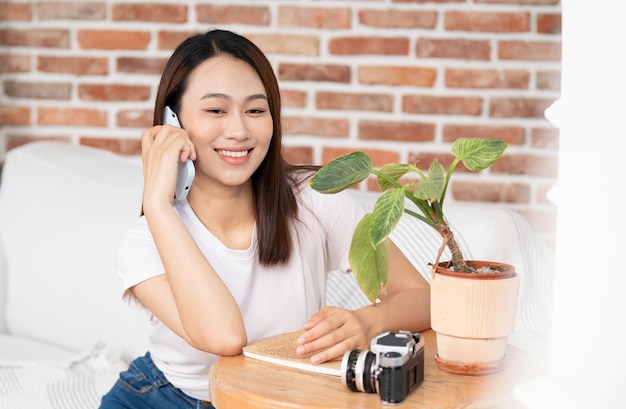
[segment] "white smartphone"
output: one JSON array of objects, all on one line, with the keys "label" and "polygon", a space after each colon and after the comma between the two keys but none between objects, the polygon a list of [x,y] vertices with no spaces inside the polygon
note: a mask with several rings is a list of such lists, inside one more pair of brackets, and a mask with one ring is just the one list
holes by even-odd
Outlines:
[{"label": "white smartphone", "polygon": [[[175,200],[182,200],[186,198],[192,183],[195,176],[195,169],[192,160],[188,159],[184,162],[179,162],[178,167],[177,181],[175,191]],[[177,127],[181,127],[176,114],[169,106],[166,106],[164,110],[164,124],[168,124]]]}]

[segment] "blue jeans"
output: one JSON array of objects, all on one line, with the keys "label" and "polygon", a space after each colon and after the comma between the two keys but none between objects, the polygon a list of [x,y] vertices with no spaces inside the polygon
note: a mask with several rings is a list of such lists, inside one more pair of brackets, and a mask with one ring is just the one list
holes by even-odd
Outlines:
[{"label": "blue jeans", "polygon": [[102,397],[100,409],[170,409],[174,408],[203,409],[215,409],[210,402],[202,401],[188,396],[169,382],[164,375],[155,365],[148,352],[145,356],[135,359],[126,371],[121,372],[118,380],[109,392]]}]

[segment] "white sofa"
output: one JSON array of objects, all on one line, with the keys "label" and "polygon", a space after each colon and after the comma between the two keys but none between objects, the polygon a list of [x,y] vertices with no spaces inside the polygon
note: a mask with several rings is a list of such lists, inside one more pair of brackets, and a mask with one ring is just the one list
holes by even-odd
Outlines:
[{"label": "white sofa", "polygon": [[[139,157],[124,157],[102,150],[56,142],[33,142],[7,152],[0,187],[0,408],[89,408],[98,406],[99,396],[109,388],[130,359],[145,352],[148,343],[149,323],[145,313],[128,308],[120,301],[120,284],[113,267],[114,249],[119,238],[139,218],[142,189],[141,163]],[[514,264],[522,276],[522,290],[515,333],[510,340],[533,353],[540,353],[548,335],[553,256],[517,213],[490,205],[449,205],[448,213],[462,246],[471,258],[498,260]],[[428,265],[440,247],[439,237],[425,225],[405,217],[394,234],[394,239],[420,271],[428,276]],[[367,302],[350,275],[332,272],[329,278],[327,300],[329,304],[355,308]],[[355,192],[366,206],[372,206],[377,195],[365,192]],[[409,232],[420,238],[416,243],[406,240]]]}]

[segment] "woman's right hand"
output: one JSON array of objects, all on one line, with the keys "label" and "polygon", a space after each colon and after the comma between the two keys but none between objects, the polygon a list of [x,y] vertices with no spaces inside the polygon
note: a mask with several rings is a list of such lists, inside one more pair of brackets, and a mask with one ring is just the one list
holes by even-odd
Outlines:
[{"label": "woman's right hand", "polygon": [[196,156],[195,148],[188,134],[184,129],[168,125],[158,125],[145,130],[142,134],[142,156],[144,179],[144,194],[143,203],[144,209],[161,204],[166,204],[170,206],[173,202],[179,161],[183,162],[188,159],[195,160]]}]

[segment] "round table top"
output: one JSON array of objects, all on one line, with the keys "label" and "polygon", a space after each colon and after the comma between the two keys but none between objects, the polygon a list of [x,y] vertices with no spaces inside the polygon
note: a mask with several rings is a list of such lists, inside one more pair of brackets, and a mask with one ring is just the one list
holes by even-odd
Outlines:
[{"label": "round table top", "polygon": [[[357,392],[352,392],[343,386],[339,377],[313,373],[264,362],[240,355],[233,357],[220,357],[209,371],[211,400],[217,409],[280,408],[305,408],[309,409],[322,408],[384,408],[377,394]],[[538,375],[537,365],[529,356],[519,349],[509,345],[507,349],[507,365],[503,371],[491,375],[471,376],[449,374],[439,369],[435,361],[436,349],[435,333],[431,329],[421,333],[425,341],[425,354],[424,361],[425,377],[424,382],[401,403],[401,407],[414,408],[470,407],[513,408],[519,406],[510,394],[517,383],[532,379]]]}]

